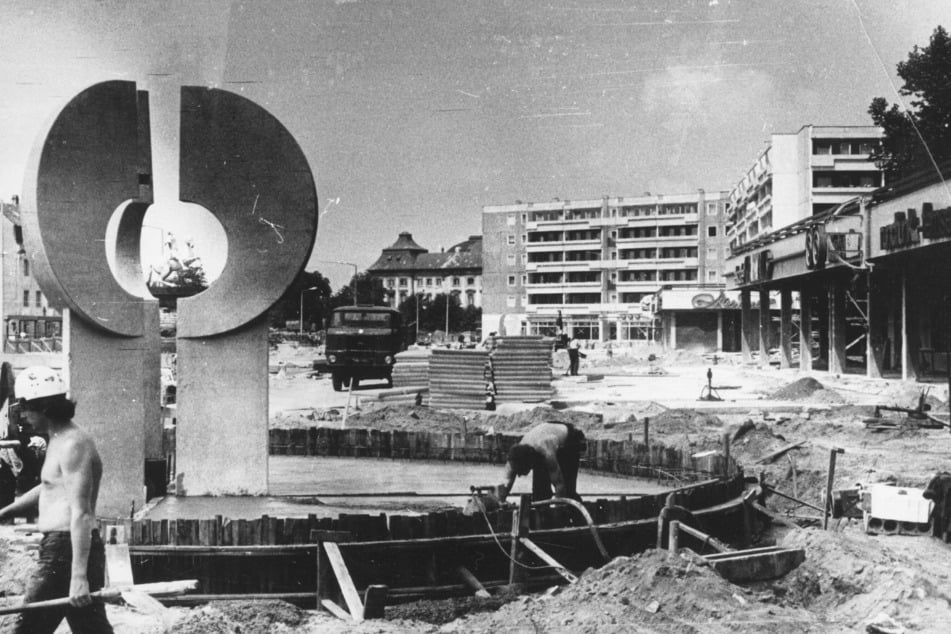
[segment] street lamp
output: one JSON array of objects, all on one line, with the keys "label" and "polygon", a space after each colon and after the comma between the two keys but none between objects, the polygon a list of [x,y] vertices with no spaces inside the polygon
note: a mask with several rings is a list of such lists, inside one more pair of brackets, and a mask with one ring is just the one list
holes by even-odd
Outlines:
[{"label": "street lamp", "polygon": [[353,276],[353,286],[352,290],[353,298],[353,305],[357,306],[357,278],[358,268],[357,264],[351,262],[331,260],[317,260],[317,262],[331,264],[337,264],[341,265],[352,266],[354,271]]},{"label": "street lamp", "polygon": [[308,291],[316,290],[319,288],[317,286],[313,286],[313,287],[302,289],[300,293],[300,309],[299,316],[300,320],[299,331],[299,341],[303,341],[303,326],[304,322],[303,317],[303,297],[305,292]]}]

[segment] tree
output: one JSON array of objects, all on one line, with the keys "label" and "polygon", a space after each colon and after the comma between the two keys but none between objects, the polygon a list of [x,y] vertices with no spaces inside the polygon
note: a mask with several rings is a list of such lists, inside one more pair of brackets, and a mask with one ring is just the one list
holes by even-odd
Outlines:
[{"label": "tree", "polygon": [[[333,308],[357,304],[380,306],[390,305],[391,292],[384,288],[381,280],[373,278],[366,272],[361,272],[352,277],[350,282],[346,286],[342,287],[332,296],[331,303]],[[356,300],[353,299],[356,292]]]},{"label": "tree", "polygon": [[309,324],[314,324],[316,329],[323,328],[324,320],[329,316],[332,291],[330,281],[317,271],[301,271],[282,297],[278,300],[269,312],[269,322],[273,327],[284,328],[287,321],[297,321],[303,316],[305,330],[309,330]]},{"label": "tree", "polygon": [[899,91],[902,96],[911,97],[907,112],[895,104],[890,106],[884,97],[873,98],[868,110],[873,122],[885,130],[881,146],[872,151],[872,160],[884,171],[886,183],[890,183],[917,171],[933,168],[933,164],[951,158],[951,39],[944,27],[938,26],[931,36],[929,45],[923,48],[915,46],[906,61],[897,63],[897,73],[904,83]]}]

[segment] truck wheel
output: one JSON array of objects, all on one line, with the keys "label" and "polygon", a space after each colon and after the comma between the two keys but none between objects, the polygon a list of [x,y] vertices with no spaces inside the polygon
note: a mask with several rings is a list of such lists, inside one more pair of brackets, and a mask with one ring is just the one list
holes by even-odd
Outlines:
[{"label": "truck wheel", "polygon": [[352,392],[353,391],[357,390],[359,385],[359,381],[360,381],[358,377],[352,377],[351,380],[351,384],[350,388]]},{"label": "truck wheel", "polygon": [[332,383],[334,391],[338,392],[342,390],[343,385],[343,381],[341,376],[336,373],[332,373]]},{"label": "truck wheel", "polygon": [[388,389],[393,387],[393,383],[392,374],[389,374],[385,377],[386,379]]}]

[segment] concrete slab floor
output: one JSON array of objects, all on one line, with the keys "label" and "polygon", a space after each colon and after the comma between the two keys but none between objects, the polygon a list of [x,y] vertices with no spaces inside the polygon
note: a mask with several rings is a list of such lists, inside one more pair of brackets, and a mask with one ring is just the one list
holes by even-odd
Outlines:
[{"label": "concrete slab floor", "polygon": [[[465,507],[470,485],[494,485],[501,481],[504,469],[499,465],[344,458],[334,457],[272,456],[269,462],[270,496],[183,497],[167,496],[156,503],[144,514],[144,519],[209,519],[217,515],[234,519],[254,519],[264,515],[272,517],[305,517],[311,513],[321,517],[334,517],[342,513],[397,513],[411,514],[445,507]],[[641,493],[660,493],[668,488],[651,481],[634,478],[615,477],[583,471],[579,476],[578,487],[582,496],[589,499]],[[513,495],[531,492],[531,478],[523,477],[516,480]]]}]

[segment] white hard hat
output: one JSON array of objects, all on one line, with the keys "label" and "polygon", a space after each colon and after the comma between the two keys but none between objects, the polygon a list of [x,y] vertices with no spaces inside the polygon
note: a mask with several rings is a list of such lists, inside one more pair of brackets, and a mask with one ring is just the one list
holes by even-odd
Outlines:
[{"label": "white hard hat", "polygon": [[65,384],[58,372],[46,366],[34,366],[25,369],[16,375],[14,390],[16,398],[28,401],[58,395],[65,395],[67,391]]}]

